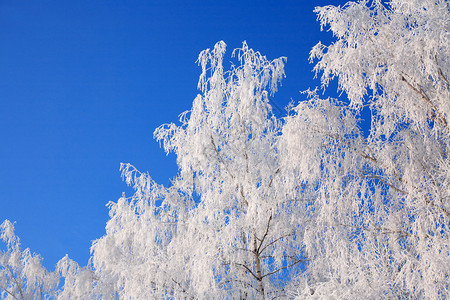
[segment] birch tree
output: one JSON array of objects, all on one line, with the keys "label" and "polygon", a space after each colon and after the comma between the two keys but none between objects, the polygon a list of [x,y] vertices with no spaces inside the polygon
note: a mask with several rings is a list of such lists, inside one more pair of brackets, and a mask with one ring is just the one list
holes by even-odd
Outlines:
[{"label": "birch tree", "polygon": [[0,226],[0,237],[6,245],[6,249],[0,252],[0,297],[3,299],[49,299],[55,297],[57,288],[59,281],[59,276],[57,272],[48,272],[42,265],[40,256],[31,252],[28,248],[22,251],[20,247],[20,241],[14,232],[14,226],[9,220],[5,220]]},{"label": "birch tree", "polygon": [[[309,98],[290,108],[283,119],[275,118],[269,101],[284,76],[285,57],[269,60],[245,44],[232,53],[234,60],[229,69],[224,61],[226,46],[223,41],[200,53],[198,60],[201,70],[198,86],[200,93],[195,99],[191,110],[181,114],[179,125],[171,123],[159,127],[154,134],[166,152],[176,154],[179,172],[168,187],[157,184],[148,173],[139,171],[130,164],[121,164],[122,177],[135,190],[134,194],[109,203],[110,219],[106,225],[106,235],[93,242],[89,266],[81,267],[66,256],[58,263],[56,272],[49,273],[40,265],[40,257],[21,247],[9,220],[2,223],[1,236],[6,246],[0,257],[0,290],[2,297],[13,299],[42,298],[136,299],[151,298],[200,299],[218,298],[235,299],[291,297],[306,298],[419,298],[444,299],[449,294],[450,246],[449,160],[450,126],[449,0],[375,1],[349,2],[343,7],[328,6],[316,8],[320,25],[333,33],[335,42],[327,46],[319,43],[312,49],[310,60],[316,62],[314,69],[320,75],[324,90],[334,78],[346,98],[339,100],[319,97],[317,91],[306,91]],[[371,111],[369,119],[361,119],[365,110]]]},{"label": "birch tree", "polygon": [[[287,121],[284,131],[292,134],[284,137],[292,144],[285,150],[292,155],[303,156],[295,149],[303,149],[301,139],[307,136],[315,143],[311,148],[322,149],[313,154],[314,160],[306,160],[290,166],[292,171],[319,182],[312,216],[317,222],[304,233],[308,252],[315,261],[308,266],[300,291],[302,296],[322,297],[326,295],[349,299],[359,295],[371,297],[428,298],[445,298],[449,292],[450,244],[449,159],[449,75],[449,1],[393,1],[385,3],[378,1],[349,2],[343,7],[328,6],[315,9],[322,27],[328,26],[336,41],[328,46],[318,43],[311,52],[311,60],[318,60],[314,70],[322,75],[321,80],[325,88],[332,79],[336,78],[340,88],[349,98],[349,107],[339,109],[323,100],[315,100],[298,105],[295,115]],[[366,139],[356,122],[365,106],[371,113],[369,134]],[[320,173],[309,172],[315,167],[310,162],[321,165]],[[333,121],[333,114],[344,122]]]},{"label": "birch tree", "polygon": [[285,178],[280,168],[277,141],[281,132],[281,122],[272,114],[269,98],[277,89],[277,85],[284,76],[284,57],[270,61],[258,52],[249,49],[246,43],[233,52],[239,65],[231,65],[229,72],[224,70],[225,42],[218,42],[213,49],[201,52],[198,61],[202,68],[199,84],[201,94],[194,100],[192,110],[181,114],[181,125],[169,124],[162,126],[155,131],[155,137],[163,144],[165,151],[176,153],[179,172],[169,189],[156,185],[147,174],[142,174],[129,165],[124,165],[124,175],[128,182],[134,184],[137,193],[130,199],[123,198],[111,206],[111,220],[107,223],[107,235],[93,245],[93,260],[95,268],[116,278],[115,289],[124,298],[136,298],[151,295],[197,298],[263,298],[283,295],[290,277],[300,271],[303,260],[300,218],[295,217],[299,204],[291,199],[284,188]]}]

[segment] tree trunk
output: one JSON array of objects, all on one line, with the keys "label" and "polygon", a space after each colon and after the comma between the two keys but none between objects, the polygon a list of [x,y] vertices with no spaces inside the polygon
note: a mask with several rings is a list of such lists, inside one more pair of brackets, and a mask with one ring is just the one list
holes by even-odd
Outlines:
[{"label": "tree trunk", "polygon": [[256,235],[255,234],[253,238],[254,240],[254,251],[253,249],[254,254],[255,266],[256,274],[256,278],[258,282],[258,290],[261,296],[261,299],[265,299],[264,287],[263,284],[262,279],[261,266],[260,259],[258,251]]}]

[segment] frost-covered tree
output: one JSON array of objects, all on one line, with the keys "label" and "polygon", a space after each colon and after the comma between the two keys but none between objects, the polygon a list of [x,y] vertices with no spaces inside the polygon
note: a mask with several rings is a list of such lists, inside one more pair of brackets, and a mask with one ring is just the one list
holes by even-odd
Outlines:
[{"label": "frost-covered tree", "polygon": [[[159,127],[154,134],[166,151],[176,154],[179,173],[168,188],[158,184],[146,173],[142,173],[130,164],[121,164],[122,177],[135,189],[134,195],[109,203],[110,215],[105,235],[93,243],[91,259],[87,267],[81,267],[66,256],[58,263],[56,272],[49,273],[41,266],[39,256],[22,250],[9,220],[2,223],[1,236],[6,246],[0,257],[0,291],[3,298],[120,299],[169,298],[180,299],[236,299],[289,297],[354,299],[361,298],[445,298],[450,292],[450,196],[448,186],[450,179],[450,123],[449,0],[375,1],[348,2],[344,7],[327,6],[316,8],[321,27],[329,27],[336,40],[330,45],[317,44],[311,52],[311,61],[318,61],[314,69],[320,75],[324,88],[336,77],[340,89],[348,96],[345,100],[320,99],[316,91],[308,91],[309,99],[291,108],[283,119],[274,117],[269,100],[284,75],[284,57],[271,61],[244,45],[233,52],[236,65],[224,67],[225,43],[219,41],[212,50],[201,51],[198,62],[202,69],[198,86],[201,93],[195,99],[191,110],[182,114],[179,125],[169,124]],[[365,111],[371,112],[368,120],[361,119]]]},{"label": "frost-covered tree", "polygon": [[[59,285],[57,292],[57,299],[85,299],[108,298],[100,296],[103,294],[108,295],[110,290],[104,290],[109,286],[97,284],[99,280],[95,275],[94,271],[92,269],[92,264],[90,261],[87,267],[80,267],[76,262],[72,260],[67,255],[57,262],[56,270],[60,275],[63,282]],[[99,290],[101,286],[102,290]]]},{"label": "frost-covered tree", "polygon": [[42,265],[40,256],[31,252],[28,248],[22,251],[20,247],[20,241],[14,232],[14,226],[10,221],[6,220],[0,225],[0,237],[6,245],[6,249],[0,252],[0,298],[5,299],[49,299],[56,296],[56,291],[59,281],[59,275],[55,272],[48,272]]},{"label": "frost-covered tree", "polygon": [[115,203],[111,202],[109,206],[111,219],[106,224],[106,235],[94,242],[91,249],[95,283],[92,287],[95,295],[104,299],[118,298],[131,299],[154,298],[187,298],[188,294],[184,285],[185,277],[183,258],[177,256],[173,251],[177,249],[171,242],[177,235],[178,223],[184,219],[183,215],[185,208],[189,207],[187,200],[171,188],[165,188],[155,183],[148,174],[139,172],[132,166],[123,164],[121,168],[123,176],[128,184],[133,185],[136,193],[131,197],[127,198],[123,196]]},{"label": "frost-covered tree", "polygon": [[[293,175],[316,185],[317,194],[310,215],[316,222],[306,230],[304,239],[308,255],[312,261],[303,275],[304,279],[300,289],[302,296],[352,298],[364,295],[368,297],[409,298],[444,298],[450,293],[450,208],[448,183],[450,178],[449,145],[450,84],[449,42],[449,2],[436,0],[399,1],[393,0],[386,3],[379,1],[348,2],[344,7],[327,6],[316,9],[322,26],[328,26],[337,40],[328,47],[320,43],[311,51],[311,59],[319,59],[314,69],[322,74],[322,82],[325,87],[333,78],[337,78],[340,89],[348,95],[350,109],[317,99],[299,105],[284,127],[283,132],[288,157],[301,157],[296,162],[287,164]],[[361,109],[369,109],[371,113],[370,125],[367,138],[358,127]],[[302,142],[307,137],[313,144],[306,145]]]},{"label": "frost-covered tree", "polygon": [[272,113],[268,98],[284,75],[284,58],[269,61],[258,52],[252,50],[244,43],[242,48],[234,51],[239,65],[232,65],[229,71],[224,71],[223,60],[226,43],[218,42],[213,50],[204,50],[197,59],[203,70],[198,85],[202,93],[194,101],[192,109],[181,116],[181,125],[163,125],[155,131],[156,138],[163,143],[165,150],[176,154],[180,172],[169,188],[158,186],[148,175],[139,172],[129,165],[123,165],[123,174],[129,184],[133,183],[136,193],[131,199],[122,198],[111,206],[111,219],[108,223],[106,236],[94,243],[93,250],[93,261],[95,268],[108,277],[119,297],[136,298],[150,295],[195,298],[260,298],[284,295],[284,290],[291,276],[299,272],[303,259],[301,236],[301,218],[295,215],[302,210],[298,202],[291,198],[285,187],[286,179],[280,167],[280,160],[277,142],[281,132],[281,122]]},{"label": "frost-covered tree", "polygon": [[218,288],[212,293],[244,298],[253,297],[276,296],[284,286],[290,271],[299,269],[298,263],[302,262],[300,220],[296,215],[298,203],[289,198],[285,188],[285,178],[280,166],[277,141],[280,135],[281,123],[272,113],[268,97],[277,90],[277,84],[284,75],[284,58],[269,61],[259,53],[249,49],[245,43],[241,49],[235,50],[239,65],[226,72],[223,67],[224,43],[220,41],[212,51],[203,51],[198,58],[203,70],[198,86],[203,93],[196,98],[188,117],[182,120],[181,126],[172,125],[160,127],[156,132],[156,137],[164,142],[165,150],[176,152],[183,189],[186,182],[192,182],[191,189],[200,196],[199,203],[187,228],[188,236],[194,235],[207,246],[197,254],[201,261],[210,261],[195,271],[212,270],[201,281]]}]

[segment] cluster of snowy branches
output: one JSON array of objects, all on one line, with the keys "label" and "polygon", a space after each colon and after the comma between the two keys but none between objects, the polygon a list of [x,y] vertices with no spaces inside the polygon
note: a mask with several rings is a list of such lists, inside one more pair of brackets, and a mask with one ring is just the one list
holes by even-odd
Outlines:
[{"label": "cluster of snowy branches", "polygon": [[[279,119],[273,114],[269,99],[284,76],[284,57],[271,60],[249,48],[246,43],[232,54],[236,64],[225,70],[223,63],[226,45],[223,41],[200,53],[198,62],[202,69],[198,86],[201,93],[194,101],[191,110],[181,115],[180,124],[164,124],[154,132],[166,151],[176,153],[179,172],[168,188],[158,184],[128,163],[120,166],[125,183],[134,186],[135,194],[110,203],[110,218],[106,226],[106,235],[94,242],[89,266],[81,267],[67,257],[60,261],[55,272],[48,272],[41,266],[40,257],[22,249],[9,220],[2,223],[1,234],[6,246],[0,257],[0,293],[6,299],[61,298],[143,299],[148,298],[230,298],[234,299],[291,297],[306,298],[419,298],[442,299],[450,294],[450,121],[449,0],[392,0],[387,3],[361,0],[341,7],[329,6],[316,8],[321,27],[330,28],[336,40],[330,45],[317,44],[310,53],[324,88],[335,78],[347,98],[341,101],[320,98],[315,91],[307,91],[308,99],[290,107],[287,116]],[[370,111],[370,120],[361,120],[362,110]]]}]

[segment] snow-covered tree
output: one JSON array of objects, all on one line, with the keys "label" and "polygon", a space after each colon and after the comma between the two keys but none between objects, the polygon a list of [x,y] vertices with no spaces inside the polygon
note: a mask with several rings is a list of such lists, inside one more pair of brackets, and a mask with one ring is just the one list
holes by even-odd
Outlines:
[{"label": "snow-covered tree", "polygon": [[[3,298],[17,299],[57,297],[63,299],[140,299],[149,298],[202,299],[217,298],[236,299],[289,297],[354,299],[359,298],[419,298],[444,299],[450,292],[450,196],[448,186],[450,179],[450,123],[449,0],[373,1],[360,0],[341,7],[329,6],[316,8],[321,27],[329,27],[336,40],[329,47],[319,43],[312,49],[310,59],[317,62],[314,69],[320,75],[324,89],[335,78],[347,98],[342,100],[320,99],[316,91],[307,91],[309,99],[292,107],[283,119],[275,118],[269,101],[284,76],[284,57],[270,61],[244,44],[233,52],[234,62],[227,72],[224,63],[226,43],[220,42],[199,54],[198,62],[202,70],[198,86],[201,93],[194,100],[192,109],[181,115],[180,125],[166,124],[156,130],[154,135],[167,151],[176,154],[179,171],[169,187],[162,186],[130,164],[121,164],[122,177],[135,189],[134,195],[109,203],[110,215],[105,235],[94,242],[89,266],[81,267],[66,256],[58,263],[56,272],[49,273],[41,265],[40,257],[27,250],[22,251],[12,224],[6,220],[1,226],[1,235],[6,247],[0,257],[0,291]],[[361,119],[369,111],[369,119]]]},{"label": "snow-covered tree", "polygon": [[[113,293],[107,293],[111,290],[104,290],[109,286],[97,284],[99,280],[95,275],[95,273],[92,269],[92,264],[90,263],[85,267],[80,267],[76,262],[72,260],[67,255],[57,262],[56,270],[60,275],[63,282],[58,288],[57,293],[57,299],[91,299],[102,298],[109,299],[106,297],[101,297],[102,294],[108,295]],[[99,290],[101,286],[102,290]]]},{"label": "snow-covered tree", "polygon": [[[311,51],[311,59],[319,59],[314,69],[322,74],[322,82],[325,87],[333,78],[337,78],[340,89],[346,93],[350,102],[347,108],[317,99],[299,105],[284,127],[283,131],[288,157],[301,157],[297,162],[286,165],[304,181],[316,184],[317,195],[310,216],[316,221],[306,230],[304,239],[311,262],[306,271],[300,290],[302,296],[352,298],[362,295],[378,298],[445,298],[450,292],[450,208],[448,183],[450,178],[449,148],[450,78],[449,1],[427,0],[407,1],[393,0],[386,3],[379,1],[348,2],[344,7],[327,6],[316,9],[322,26],[328,26],[337,40],[327,47],[320,43]],[[371,111],[370,124],[363,125],[358,119],[363,108]],[[358,126],[369,126],[367,138]],[[306,145],[302,142],[307,137],[313,144]]]},{"label": "snow-covered tree", "polygon": [[[147,173],[141,173],[132,166],[123,164],[121,168],[123,176],[128,184],[133,185],[135,193],[131,198],[122,197],[115,203],[111,202],[109,206],[111,219],[107,222],[106,235],[94,242],[92,249],[92,263],[96,280],[94,294],[104,299],[118,298],[131,299],[154,298],[189,298],[184,285],[185,276],[184,272],[185,266],[180,262],[183,258],[179,257],[173,253],[174,247],[171,243],[177,234],[178,223],[183,219],[183,209],[190,204],[172,189],[168,189],[156,184]],[[179,206],[174,205],[179,200]]]},{"label": "snow-covered tree", "polygon": [[293,201],[285,188],[286,179],[280,167],[277,141],[281,133],[281,123],[272,113],[268,98],[284,75],[284,58],[269,61],[259,53],[252,50],[244,43],[242,48],[234,51],[239,65],[232,65],[229,71],[224,71],[223,62],[225,43],[219,41],[213,50],[205,50],[200,55],[198,61],[202,68],[199,85],[202,94],[195,99],[191,110],[182,114],[180,127],[174,124],[163,125],[155,131],[156,138],[162,142],[166,151],[176,153],[180,172],[168,189],[154,183],[148,175],[139,172],[129,165],[123,165],[123,173],[128,183],[134,183],[136,194],[129,199],[123,198],[111,205],[111,220],[107,223],[107,235],[93,245],[93,260],[95,268],[115,282],[115,291],[123,298],[137,298],[149,295],[201,298],[221,297],[226,298],[250,298],[282,295],[289,278],[299,272],[303,257],[300,229],[302,225],[296,213],[301,211],[298,201]]},{"label": "snow-covered tree", "polygon": [[55,272],[48,272],[42,265],[40,256],[31,252],[28,248],[22,251],[20,247],[20,241],[14,232],[14,226],[10,221],[6,220],[0,225],[0,237],[6,245],[6,249],[0,252],[0,297],[3,299],[49,299],[56,296],[56,291],[59,281],[59,275]]}]

